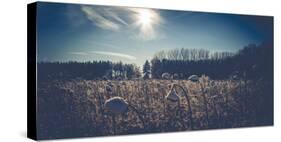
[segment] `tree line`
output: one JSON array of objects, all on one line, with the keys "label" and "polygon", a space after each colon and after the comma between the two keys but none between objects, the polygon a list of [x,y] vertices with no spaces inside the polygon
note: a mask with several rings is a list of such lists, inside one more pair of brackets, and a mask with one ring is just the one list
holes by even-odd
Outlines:
[{"label": "tree line", "polygon": [[141,73],[139,67],[138,67],[134,64],[124,64],[121,62],[115,63],[108,61],[102,61],[82,62],[71,61],[69,62],[40,62],[37,64],[38,70],[38,80],[64,79],[66,80],[69,79],[85,79],[89,80],[96,79],[104,80],[111,79],[128,79],[137,78],[141,77]]},{"label": "tree line", "polygon": [[203,49],[196,49],[183,48],[179,49],[172,49],[167,51],[163,50],[156,53],[155,52],[154,59],[162,60],[164,59],[171,60],[175,60],[190,61],[209,60],[209,59],[216,60],[222,59],[230,57],[234,55],[234,53],[230,52],[210,52],[209,50]]},{"label": "tree line", "polygon": [[[214,79],[227,79],[231,77],[238,77],[246,79],[258,79],[273,80],[273,44],[269,43],[263,43],[259,45],[254,44],[250,44],[246,46],[242,49],[235,53],[227,52],[211,52],[207,50],[203,49],[186,49],[188,48],[175,49],[167,51],[161,51],[156,53],[150,63],[151,68],[146,69],[142,72],[149,74],[152,78],[159,79],[163,73],[176,74],[182,79],[187,79],[191,75],[206,75]],[[147,67],[147,61],[145,65]]]},{"label": "tree line", "polygon": [[40,62],[37,64],[38,70],[38,80],[63,79],[76,79],[78,78],[90,80],[95,79],[129,79],[140,78],[147,79],[151,78],[156,79],[161,79],[163,73],[168,73],[172,75],[176,74],[178,79],[186,79],[191,75],[206,75],[214,79],[228,79],[233,77],[247,79],[256,79],[273,80],[273,44],[269,43],[263,43],[259,45],[249,44],[242,49],[235,53],[227,52],[210,52],[209,50],[201,49],[195,49],[183,48],[157,52],[154,56],[151,61],[146,60],[142,68],[142,73],[139,67],[134,64],[125,64],[121,62],[114,63],[109,61],[76,62],[75,61],[65,62]]}]

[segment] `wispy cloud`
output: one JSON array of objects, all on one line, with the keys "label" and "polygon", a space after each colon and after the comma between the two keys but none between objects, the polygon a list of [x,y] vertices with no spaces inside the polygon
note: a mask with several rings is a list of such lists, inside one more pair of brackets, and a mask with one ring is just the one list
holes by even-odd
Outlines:
[{"label": "wispy cloud", "polygon": [[94,51],[86,52],[80,51],[77,51],[73,52],[69,52],[67,53],[73,55],[86,56],[94,54],[103,55],[105,56],[118,57],[131,60],[135,60],[138,59],[134,56],[126,54],[113,52],[101,51]]},{"label": "wispy cloud", "polygon": [[113,52],[101,51],[91,51],[91,53],[102,55],[112,56],[119,57],[131,60],[136,60],[137,58],[133,56],[126,54]]},{"label": "wispy cloud", "polygon": [[123,31],[129,31],[131,37],[136,37],[137,39],[144,40],[152,40],[157,39],[160,35],[157,29],[164,23],[164,19],[163,19],[158,11],[150,9],[142,8],[130,8],[108,7],[103,7],[85,6],[81,6],[81,11],[92,24],[102,29],[107,30],[116,31],[120,31],[121,27]]},{"label": "wispy cloud", "polygon": [[114,12],[109,9],[103,8],[96,8],[96,9],[90,6],[81,6],[82,13],[83,11],[89,20],[95,25],[103,29],[110,30],[115,30],[113,31],[119,30],[122,25],[128,25],[126,21],[124,20]]},{"label": "wispy cloud", "polygon": [[89,55],[85,52],[68,52],[69,54],[76,55]]},{"label": "wispy cloud", "polygon": [[117,14],[118,13],[115,9],[115,11],[112,11],[112,9],[107,9],[105,12],[106,16],[111,18],[118,22],[119,22],[125,25],[128,25],[128,23],[124,20],[121,18],[122,17]]}]

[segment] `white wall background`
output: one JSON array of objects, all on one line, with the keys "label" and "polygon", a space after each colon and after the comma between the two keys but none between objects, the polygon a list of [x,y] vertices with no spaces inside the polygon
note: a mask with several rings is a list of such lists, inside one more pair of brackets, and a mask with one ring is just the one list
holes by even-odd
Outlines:
[{"label": "white wall background", "polygon": [[[281,3],[277,0],[105,0],[50,0],[48,1],[65,2],[78,3],[99,4],[110,5],[131,6],[189,10],[198,11],[217,12],[246,14],[269,15],[274,16],[275,40],[274,48],[275,84],[275,102],[275,123],[274,127],[245,128],[239,129],[215,130],[206,131],[186,132],[155,134],[140,135],[122,136],[95,138],[71,139],[59,141],[79,141],[112,142],[123,142],[132,141],[136,142],[153,141],[170,142],[181,141],[202,142],[209,141],[221,142],[254,141],[258,142],[273,141],[281,141],[281,126],[280,107],[281,101],[280,97],[281,89],[281,74],[281,65],[277,63],[281,60],[281,48],[280,44],[281,36],[281,14]],[[0,91],[0,141],[23,142],[33,141],[26,138],[26,119],[27,111],[26,107],[27,95],[27,45],[27,17],[26,13],[27,9],[27,3],[34,2],[30,0],[3,0],[0,4]]]}]

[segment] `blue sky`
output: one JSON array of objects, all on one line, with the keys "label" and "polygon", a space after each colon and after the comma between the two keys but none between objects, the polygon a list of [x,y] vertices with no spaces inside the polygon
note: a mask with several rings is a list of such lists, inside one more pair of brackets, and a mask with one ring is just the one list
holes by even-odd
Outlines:
[{"label": "blue sky", "polygon": [[53,3],[39,3],[38,7],[37,20],[38,39],[37,43],[38,47],[38,61],[79,61],[108,60],[116,62],[121,61],[127,63],[134,63],[140,66],[144,63],[146,59],[151,59],[156,52],[176,48],[200,48],[207,49],[211,51],[227,51],[234,52],[251,43],[258,44],[267,41],[272,40],[273,34],[273,24],[272,17],[236,15],[211,13],[206,13],[183,11],[160,10],[154,9],[119,7],[111,7],[88,5],[67,4]]}]

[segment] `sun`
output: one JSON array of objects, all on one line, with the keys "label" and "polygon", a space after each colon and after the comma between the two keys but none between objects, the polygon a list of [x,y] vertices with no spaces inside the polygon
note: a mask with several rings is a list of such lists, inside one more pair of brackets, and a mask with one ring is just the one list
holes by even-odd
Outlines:
[{"label": "sun", "polygon": [[141,29],[142,32],[145,32],[149,30],[152,30],[154,26],[157,22],[158,16],[156,12],[152,10],[148,9],[137,9],[137,13],[136,18],[137,25],[139,25]]},{"label": "sun", "polygon": [[135,15],[134,14],[135,24],[134,24],[139,30],[139,34],[138,32],[139,37],[143,38],[144,39],[154,39],[156,36],[156,31],[157,27],[161,21],[161,19],[159,13],[156,11],[151,9],[147,9],[139,8],[138,9],[134,9]]},{"label": "sun", "polygon": [[152,24],[153,18],[153,14],[150,10],[146,9],[141,9],[140,11],[139,9],[138,16],[138,23],[142,26],[147,26]]}]

